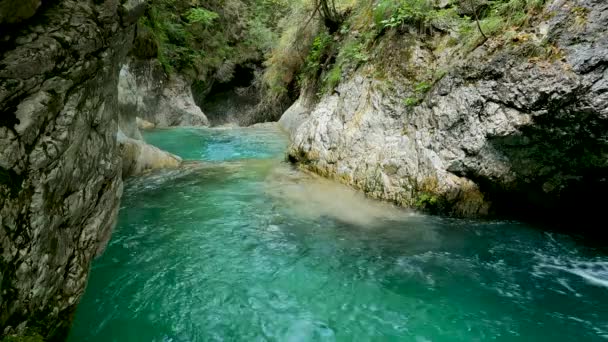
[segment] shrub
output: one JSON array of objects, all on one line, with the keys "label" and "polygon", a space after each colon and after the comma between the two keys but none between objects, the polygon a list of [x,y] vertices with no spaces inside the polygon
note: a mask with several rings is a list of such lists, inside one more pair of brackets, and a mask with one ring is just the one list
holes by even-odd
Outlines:
[{"label": "shrub", "polygon": [[421,193],[418,197],[415,204],[417,208],[430,210],[435,208],[438,204],[439,201],[437,196],[432,194],[426,193]]},{"label": "shrub", "polygon": [[332,92],[335,88],[340,82],[342,77],[342,69],[340,65],[334,65],[330,71],[327,74],[324,80],[325,81],[325,85],[324,90],[326,93]]},{"label": "shrub", "polygon": [[317,22],[309,21],[309,14],[312,9],[302,4],[299,6],[293,6],[287,16],[278,23],[278,30],[282,32],[277,42],[270,52],[265,63],[266,68],[262,76],[262,82],[265,89],[266,100],[277,103],[281,102],[288,93],[288,89],[296,80],[296,78],[311,58],[309,58],[309,53],[319,30],[319,26]]},{"label": "shrub", "polygon": [[332,41],[332,37],[325,31],[321,31],[314,39],[310,49],[310,52],[307,57],[304,72],[310,75],[317,73],[331,45]]},{"label": "shrub", "polygon": [[433,7],[429,0],[403,0],[397,1],[385,0],[381,0],[376,7],[374,16],[377,25],[386,29],[396,28],[400,28],[407,25],[417,28],[422,32],[426,31],[436,11]]},{"label": "shrub", "polygon": [[404,99],[404,104],[408,107],[413,107],[417,105],[422,101],[420,98],[416,97],[409,97]]},{"label": "shrub", "polygon": [[204,80],[227,62],[238,64],[253,60],[261,60],[276,44],[277,36],[274,32],[277,28],[277,21],[282,17],[289,5],[286,0],[210,0],[206,1],[196,0],[151,0],[145,16],[140,19],[140,26],[149,28],[158,41],[158,57],[167,72],[175,71],[197,75],[198,79]]},{"label": "shrub", "polygon": [[192,8],[187,12],[186,17],[191,24],[195,24],[196,23],[200,24],[204,26],[208,26],[214,22],[215,20],[219,18],[218,14],[212,11],[207,10],[203,8]]},{"label": "shrub", "polygon": [[431,88],[432,86],[433,85],[427,82],[423,81],[418,83],[415,85],[415,91],[416,93],[421,95],[426,94]]}]

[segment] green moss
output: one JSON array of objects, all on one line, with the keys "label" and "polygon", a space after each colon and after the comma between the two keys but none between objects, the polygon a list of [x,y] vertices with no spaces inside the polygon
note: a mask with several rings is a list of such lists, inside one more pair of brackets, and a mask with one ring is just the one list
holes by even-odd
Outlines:
[{"label": "green moss", "polygon": [[326,92],[330,92],[334,90],[336,86],[340,83],[342,75],[342,69],[340,65],[334,65],[332,69],[327,73],[325,80],[325,90]]},{"label": "green moss", "polygon": [[502,17],[498,16],[492,16],[485,19],[481,20],[480,25],[484,33],[488,36],[493,36],[503,31],[507,24],[507,23]]},{"label": "green moss", "polygon": [[340,51],[338,58],[341,64],[350,65],[356,67],[360,64],[369,60],[369,55],[365,49],[365,43],[358,39],[353,39],[355,40],[350,40],[341,46]]},{"label": "green moss", "polygon": [[419,94],[425,94],[432,88],[432,84],[428,83],[430,82],[423,81],[418,83],[415,86],[415,92]]},{"label": "green moss", "polygon": [[571,9],[571,12],[577,16],[586,17],[589,12],[589,9],[585,7],[580,6],[576,6]]},{"label": "green moss", "polygon": [[574,16],[574,25],[572,25],[576,28],[581,28],[585,26],[587,22],[587,18],[589,11],[589,9],[585,7],[580,6],[576,6],[571,9],[571,12]]},{"label": "green moss", "polygon": [[408,97],[403,100],[404,104],[409,107],[413,107],[421,103],[422,101],[423,100],[417,97]]},{"label": "green moss", "polygon": [[380,0],[374,12],[374,17],[377,25],[386,29],[389,29],[401,27],[405,25],[411,25],[417,27],[422,27],[429,24],[434,13],[434,12],[431,2],[426,0],[404,0],[400,1],[388,0]]},{"label": "green moss", "polygon": [[418,208],[429,210],[436,207],[439,202],[438,196],[433,194],[427,193],[421,193],[418,197],[415,204]]},{"label": "green moss", "polygon": [[2,339],[2,342],[44,342],[44,341],[43,337],[36,333],[32,333],[22,336],[8,336]]},{"label": "green moss", "polygon": [[187,11],[186,17],[190,24],[200,24],[207,27],[212,24],[215,20],[219,18],[218,14],[212,11],[210,11],[204,8],[193,8]]},{"label": "green moss", "polygon": [[305,68],[304,69],[304,73],[310,75],[314,75],[318,72],[328,53],[331,48],[332,42],[332,37],[325,31],[321,31],[315,38],[310,49],[310,52],[306,60]]}]

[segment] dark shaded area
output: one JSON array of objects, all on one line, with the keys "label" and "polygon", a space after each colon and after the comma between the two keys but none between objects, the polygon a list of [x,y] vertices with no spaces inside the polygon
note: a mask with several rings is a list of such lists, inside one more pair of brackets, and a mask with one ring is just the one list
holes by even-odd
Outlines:
[{"label": "dark shaded area", "polygon": [[248,114],[260,101],[261,97],[260,91],[255,85],[256,69],[260,67],[252,63],[247,65],[236,65],[234,72],[234,76],[227,82],[214,81],[210,88],[206,88],[201,82],[195,83],[192,87],[193,95],[195,102],[202,110],[206,115],[212,125],[219,125],[229,123],[241,123],[245,121]]},{"label": "dark shaded area", "polygon": [[555,107],[551,109],[554,114],[537,117],[534,124],[522,128],[520,134],[503,137],[492,137],[488,139],[492,148],[499,152],[510,161],[511,171],[515,173],[517,182],[505,183],[479,175],[478,171],[469,169],[464,175],[477,183],[493,204],[493,215],[500,217],[508,217],[548,224],[558,229],[595,235],[607,235],[606,229],[598,229],[598,225],[590,223],[601,222],[606,203],[604,196],[608,191],[608,147],[605,142],[608,141],[608,121],[599,119],[596,115],[579,110]]},{"label": "dark shaded area", "polygon": [[12,106],[8,105],[11,107],[8,107],[5,111],[1,112],[0,113],[0,127],[5,127],[9,129],[13,130],[16,125],[19,125],[20,121],[16,116],[15,114],[16,110],[16,106]]},{"label": "dark shaded area", "polygon": [[136,58],[147,60],[158,56],[159,45],[156,39],[150,29],[146,27],[141,25],[137,25],[136,28],[137,30],[132,50],[130,51]]},{"label": "dark shaded area", "polygon": [[[41,0],[40,5],[31,16],[23,17],[15,21],[13,17],[10,23],[0,21],[0,55],[7,51],[13,50],[15,47],[15,40],[18,34],[21,35],[23,30],[36,25],[45,25],[48,20],[45,15],[47,10],[58,3],[58,0]],[[30,6],[33,1],[26,1],[25,3],[17,6]],[[0,0],[0,3],[6,1],[9,6],[16,6],[9,1],[5,0],[4,1]]]},{"label": "dark shaded area", "polygon": [[0,185],[4,185],[8,187],[11,197],[16,198],[21,189],[21,186],[25,177],[16,173],[13,169],[7,169],[0,167]]}]

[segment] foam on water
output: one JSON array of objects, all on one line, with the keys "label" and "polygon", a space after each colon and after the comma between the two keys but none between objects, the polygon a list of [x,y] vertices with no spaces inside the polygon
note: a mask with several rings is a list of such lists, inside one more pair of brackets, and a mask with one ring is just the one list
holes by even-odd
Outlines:
[{"label": "foam on water", "polygon": [[557,258],[546,258],[544,262],[539,263],[538,267],[552,269],[561,271],[578,276],[585,280],[589,284],[602,287],[608,289],[608,261],[597,261],[593,262],[585,261],[565,260],[561,260]]}]

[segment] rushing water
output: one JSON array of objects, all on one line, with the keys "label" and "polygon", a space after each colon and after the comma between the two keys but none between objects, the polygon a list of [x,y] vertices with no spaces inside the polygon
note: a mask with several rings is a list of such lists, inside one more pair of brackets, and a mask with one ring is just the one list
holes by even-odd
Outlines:
[{"label": "rushing water", "polygon": [[608,341],[608,257],[604,251],[584,245],[571,237],[541,231],[515,222],[475,222],[423,216],[367,200],[348,189],[292,169],[281,161],[287,140],[273,128],[215,130],[203,129],[157,130],[146,135],[147,140],[190,161],[182,170],[161,172],[128,181],[118,226],[104,255],[94,263],[88,287],[77,312],[69,341],[416,341]]}]

